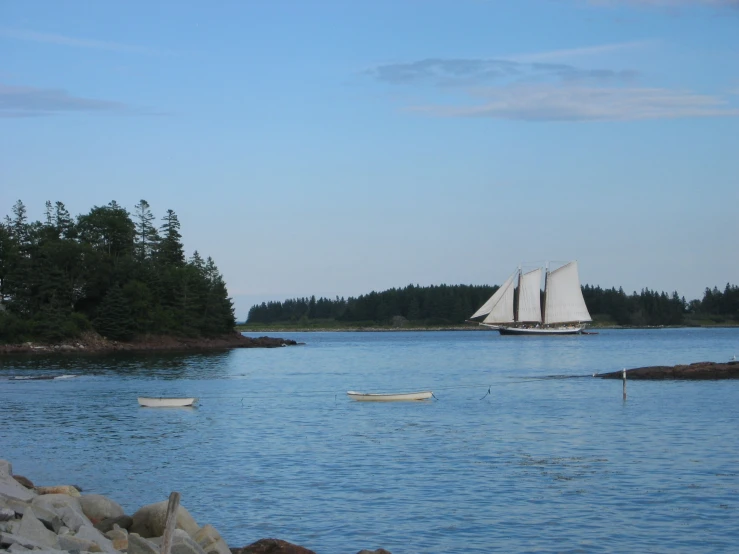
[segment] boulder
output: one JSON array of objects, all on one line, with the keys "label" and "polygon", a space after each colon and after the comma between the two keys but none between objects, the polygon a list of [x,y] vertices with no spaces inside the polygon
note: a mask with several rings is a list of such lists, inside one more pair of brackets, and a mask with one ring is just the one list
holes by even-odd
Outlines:
[{"label": "boulder", "polygon": [[37,506],[31,506],[30,509],[39,520],[50,530],[57,534],[62,526],[61,518],[55,513],[38,504]]},{"label": "boulder", "polygon": [[0,509],[0,522],[9,521],[14,519],[15,517],[15,511],[12,509],[4,507],[3,507],[1,508]]},{"label": "boulder", "polygon": [[18,534],[48,548],[59,549],[59,542],[56,534],[46,528],[42,522],[38,519],[32,510],[27,510],[22,517]]},{"label": "boulder", "polygon": [[8,477],[12,476],[12,465],[9,461],[0,459],[0,477]]},{"label": "boulder", "polygon": [[206,554],[200,546],[187,532],[181,529],[175,529],[173,534],[171,548],[171,554]]},{"label": "boulder", "polygon": [[115,502],[102,495],[90,494],[80,496],[80,505],[83,512],[93,524],[95,524],[107,518],[116,518],[125,515],[121,506]]},{"label": "boulder", "polygon": [[244,547],[240,550],[240,554],[317,554],[313,551],[305,548],[288,542],[283,540],[271,538],[264,538]]},{"label": "boulder", "polygon": [[65,526],[69,527],[72,532],[76,532],[81,526],[86,525],[92,526],[92,524],[82,511],[78,498],[63,494],[50,494],[48,495],[41,495],[34,498],[31,504],[32,508],[39,507],[43,508],[54,513],[61,518],[62,522]]},{"label": "boulder", "polygon": [[113,529],[104,534],[105,536],[112,541],[113,547],[117,550],[127,550],[128,546],[128,532],[116,525]]},{"label": "boulder", "polygon": [[91,525],[82,525],[77,531],[75,537],[85,539],[95,543],[100,547],[101,551],[115,554],[116,550],[113,545],[112,541],[106,537]]},{"label": "boulder", "polygon": [[199,529],[198,531],[192,538],[199,544],[206,554],[232,554],[226,542],[212,525],[208,524]]},{"label": "boulder", "polygon": [[15,480],[12,475],[3,473],[3,469],[0,469],[0,499],[13,499],[25,502],[31,501],[36,495],[33,491],[26,488]]},{"label": "boulder", "polygon": [[91,540],[71,535],[59,536],[59,544],[61,549],[69,551],[73,550],[91,552],[102,552],[102,550],[98,544]]},{"label": "boulder", "polygon": [[35,487],[36,493],[40,495],[57,494],[65,494],[74,497],[80,497],[81,495],[79,490],[75,487],[71,485],[58,485],[60,486],[40,487]]},{"label": "boulder", "polygon": [[19,483],[23,486],[29,489],[34,489],[34,485],[33,484],[30,480],[23,476],[17,475],[13,475],[13,478]]},{"label": "boulder", "polygon": [[[129,530],[132,533],[138,533],[142,538],[158,537],[163,535],[166,522],[166,514],[168,506],[168,501],[163,501],[158,503],[148,505],[141,508],[132,516],[133,523]],[[176,518],[176,528],[186,531],[189,536],[193,537],[198,532],[199,527],[194,519],[184,507],[179,505]]]},{"label": "boulder", "polygon": [[129,530],[133,523],[133,519],[129,516],[123,515],[118,517],[112,518],[106,518],[97,523],[93,526],[103,533],[107,533],[107,532],[112,530],[116,525],[122,529]]},{"label": "boulder", "polygon": [[128,536],[128,554],[159,554],[159,548],[154,544],[135,533],[130,533]]}]

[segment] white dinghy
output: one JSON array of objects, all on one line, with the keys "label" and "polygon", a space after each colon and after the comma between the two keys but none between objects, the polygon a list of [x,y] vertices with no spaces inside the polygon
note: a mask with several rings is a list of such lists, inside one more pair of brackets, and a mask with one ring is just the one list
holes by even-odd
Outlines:
[{"label": "white dinghy", "polygon": [[425,400],[431,398],[433,395],[432,391],[423,391],[403,393],[366,393],[354,391],[348,391],[347,394],[350,398],[360,401],[412,401]]},{"label": "white dinghy", "polygon": [[140,406],[145,407],[186,407],[193,406],[196,402],[198,398],[190,397],[138,397],[138,402]]}]

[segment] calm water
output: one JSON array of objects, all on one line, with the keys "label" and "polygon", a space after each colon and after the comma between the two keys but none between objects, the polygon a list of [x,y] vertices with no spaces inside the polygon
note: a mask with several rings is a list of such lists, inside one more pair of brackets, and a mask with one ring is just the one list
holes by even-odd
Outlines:
[{"label": "calm water", "polygon": [[[182,503],[201,524],[213,523],[231,546],[242,546],[265,536],[285,539],[324,554],[342,554],[383,547],[394,553],[536,552],[735,552],[739,543],[739,381],[691,382],[628,382],[628,401],[622,402],[622,382],[590,378],[593,373],[649,365],[728,360],[739,353],[739,329],[670,330],[603,331],[597,336],[559,337],[501,337],[492,332],[359,333],[278,334],[308,343],[300,347],[190,355],[144,355],[0,359],[0,375],[75,374],[76,378],[48,381],[0,381],[0,458],[10,459],[16,472],[44,485],[78,484],[88,492],[111,496],[130,514],[145,504],[165,500],[172,489],[182,493]],[[345,390],[415,390],[431,388],[438,399],[420,403],[360,403],[347,399]],[[149,409],[137,407],[136,395],[199,396],[202,405],[194,409]]]}]

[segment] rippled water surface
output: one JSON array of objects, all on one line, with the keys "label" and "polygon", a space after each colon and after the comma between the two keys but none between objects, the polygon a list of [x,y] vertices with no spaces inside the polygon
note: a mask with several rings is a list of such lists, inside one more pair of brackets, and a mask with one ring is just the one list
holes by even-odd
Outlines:
[{"label": "rippled water surface", "polygon": [[[165,500],[172,490],[180,491],[183,504],[201,524],[212,523],[233,548],[266,537],[282,538],[324,554],[355,553],[365,547],[401,553],[541,552],[736,552],[739,541],[739,381],[679,382],[628,382],[628,400],[623,402],[621,381],[594,379],[591,374],[642,366],[726,360],[739,353],[739,329],[683,329],[679,330],[607,330],[589,337],[502,337],[493,332],[322,333],[278,334],[307,343],[301,347],[235,350],[208,354],[27,357],[0,358],[0,457],[12,461],[15,472],[43,485],[78,484],[88,493],[109,495],[131,513],[145,504]],[[347,399],[346,390],[407,391],[433,389],[432,401],[409,403],[362,403]],[[136,396],[199,396],[198,408],[148,409],[138,407]],[[76,375],[74,379],[8,381],[5,376]]]}]

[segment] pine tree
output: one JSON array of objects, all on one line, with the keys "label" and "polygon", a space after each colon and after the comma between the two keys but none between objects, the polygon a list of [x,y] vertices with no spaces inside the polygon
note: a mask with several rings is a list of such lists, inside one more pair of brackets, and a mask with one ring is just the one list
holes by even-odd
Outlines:
[{"label": "pine tree", "polygon": [[164,223],[160,228],[161,236],[157,251],[157,260],[164,265],[177,266],[182,266],[185,262],[185,258],[180,231],[180,224],[174,211],[169,209],[162,220]]},{"label": "pine tree", "polygon": [[134,321],[127,301],[119,285],[115,283],[109,290],[98,307],[97,316],[93,322],[93,326],[98,333],[104,337],[113,340],[130,340],[134,335]]}]

